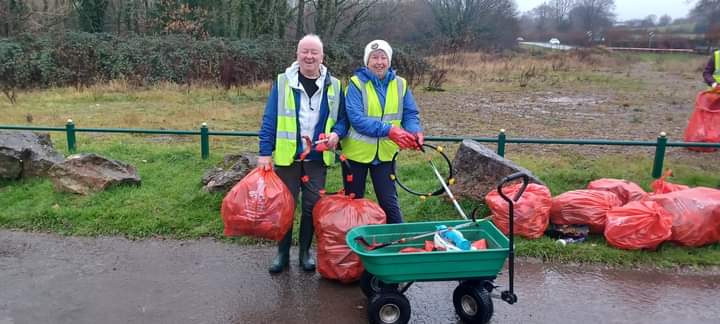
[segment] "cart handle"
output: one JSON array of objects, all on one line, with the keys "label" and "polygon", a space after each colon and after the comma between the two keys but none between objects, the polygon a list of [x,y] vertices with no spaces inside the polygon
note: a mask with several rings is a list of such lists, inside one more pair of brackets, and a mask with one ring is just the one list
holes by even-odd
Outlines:
[{"label": "cart handle", "polygon": [[[514,212],[514,203],[518,201],[527,188],[529,181],[529,176],[522,172],[518,172],[503,178],[498,185],[497,190],[499,194],[508,204],[509,214],[508,212],[509,220],[509,258],[508,262],[509,282],[509,290],[501,292],[501,299],[510,304],[517,302],[517,297],[514,291]],[[512,199],[511,199],[503,193],[502,188],[506,184],[519,178],[522,178],[523,183],[520,189]]]}]

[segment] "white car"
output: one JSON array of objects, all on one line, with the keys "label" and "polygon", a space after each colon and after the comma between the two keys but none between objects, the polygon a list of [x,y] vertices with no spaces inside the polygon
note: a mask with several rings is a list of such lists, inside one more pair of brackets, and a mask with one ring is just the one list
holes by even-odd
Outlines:
[{"label": "white car", "polygon": [[552,38],[549,40],[549,44],[554,45],[560,45],[560,41],[556,38]]}]

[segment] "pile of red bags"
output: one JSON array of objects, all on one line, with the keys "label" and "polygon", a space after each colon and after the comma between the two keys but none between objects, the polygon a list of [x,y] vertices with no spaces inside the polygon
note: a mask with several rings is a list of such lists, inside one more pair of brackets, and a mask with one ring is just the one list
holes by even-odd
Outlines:
[{"label": "pile of red bags", "polygon": [[294,209],[294,200],[291,193],[276,173],[271,170],[267,171],[257,167],[233,187],[223,200],[221,210],[221,214],[224,225],[224,235],[229,236],[250,236],[280,241],[292,225]]},{"label": "pile of red bags", "polygon": [[[685,142],[701,142],[720,143],[720,91],[714,89],[699,93],[696,99],[695,109],[688,123],[684,136]],[[705,152],[713,152],[717,150],[716,148],[693,147],[689,147],[690,150]]]},{"label": "pile of red bags", "polygon": [[[514,234],[533,239],[541,237],[547,228],[549,221],[550,209],[552,205],[552,197],[548,188],[542,185],[531,183],[527,187],[524,193],[521,197],[514,205]],[[493,215],[492,221],[506,236],[509,232],[509,226],[508,203],[500,196],[498,192],[493,190],[485,196],[485,200]],[[517,183],[503,188],[503,193],[512,199],[520,189],[521,183]]]},{"label": "pile of red bags", "polygon": [[346,244],[346,234],[351,228],[362,225],[381,224],[386,223],[386,215],[379,205],[368,199],[355,199],[350,195],[340,194],[322,196],[313,209],[313,219],[317,242],[317,269],[321,276],[327,279],[339,280],[345,284],[360,279],[364,269],[358,256]]},{"label": "pile of red bags", "polygon": [[588,225],[592,233],[603,233],[607,219],[606,215],[611,208],[621,206],[622,202],[615,194],[609,191],[599,190],[576,190],[564,193],[552,199],[552,207],[550,211],[550,222],[554,224],[565,225]]}]

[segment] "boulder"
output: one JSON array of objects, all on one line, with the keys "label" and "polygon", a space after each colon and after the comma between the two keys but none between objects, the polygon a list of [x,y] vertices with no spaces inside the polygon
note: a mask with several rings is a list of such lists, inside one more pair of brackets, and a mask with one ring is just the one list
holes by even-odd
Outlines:
[{"label": "boulder", "polygon": [[219,166],[207,171],[201,180],[203,185],[203,190],[207,192],[215,193],[219,192],[226,193],[238,182],[257,166],[257,155],[249,153],[242,153],[225,156],[223,163]]},{"label": "boulder", "polygon": [[497,186],[500,180],[505,177],[516,172],[524,172],[530,176],[530,182],[544,185],[544,183],[536,177],[528,170],[517,165],[511,161],[498,155],[492,150],[477,142],[472,140],[464,140],[461,144],[454,159],[453,164],[454,177],[456,182],[451,189],[456,195],[476,200],[484,201],[486,195],[493,190],[497,190]]},{"label": "boulder", "polygon": [[0,131],[0,179],[18,179],[22,177],[26,177],[45,176],[53,166],[63,162],[64,157],[54,149],[48,133],[38,133],[26,131]]},{"label": "boulder", "polygon": [[57,191],[69,192],[86,195],[95,192],[103,191],[109,188],[120,185],[141,185],[141,180],[134,166],[119,161],[113,160],[94,154],[77,154],[68,157],[63,163],[56,165],[50,169],[49,176],[53,182]]}]

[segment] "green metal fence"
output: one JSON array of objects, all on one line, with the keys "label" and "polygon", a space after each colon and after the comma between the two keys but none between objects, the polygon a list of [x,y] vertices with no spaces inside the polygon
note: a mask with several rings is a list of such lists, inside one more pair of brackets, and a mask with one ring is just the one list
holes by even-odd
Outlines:
[{"label": "green metal fence", "polygon": [[[720,148],[720,143],[680,142],[669,142],[665,133],[661,132],[655,141],[627,141],[594,139],[590,140],[566,139],[508,138],[502,128],[497,137],[475,137],[429,136],[424,139],[428,141],[451,142],[459,142],[466,139],[470,139],[479,142],[497,144],[497,155],[505,156],[506,147],[507,143],[522,144],[547,144],[570,145],[599,145],[622,146],[651,146],[656,147],[652,172],[652,177],[659,178],[662,173],[666,147],[697,147]],[[205,122],[197,130],[165,130],[110,128],[77,128],[72,120],[68,120],[65,127],[40,127],[0,125],[0,130],[58,131],[66,133],[68,151],[72,153],[77,151],[76,133],[81,132],[106,133],[158,134],[169,135],[200,135],[201,157],[206,160],[209,156],[210,144],[209,140],[210,136],[224,136],[257,137],[259,133],[253,132],[211,131]]]}]

